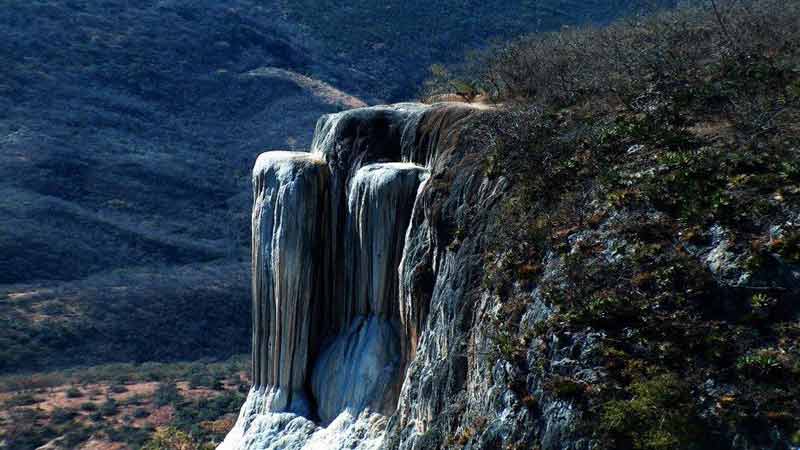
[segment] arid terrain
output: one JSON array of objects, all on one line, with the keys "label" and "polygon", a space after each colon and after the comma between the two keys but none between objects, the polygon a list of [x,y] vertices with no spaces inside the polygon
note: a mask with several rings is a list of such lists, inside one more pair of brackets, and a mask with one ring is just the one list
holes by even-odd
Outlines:
[{"label": "arid terrain", "polygon": [[201,448],[218,443],[235,421],[238,408],[249,387],[249,365],[243,356],[222,363],[115,365],[22,377],[8,376],[0,379],[0,442],[11,448],[34,448],[45,442],[51,449],[114,450],[137,448],[146,443],[154,431],[191,434],[191,443]]}]

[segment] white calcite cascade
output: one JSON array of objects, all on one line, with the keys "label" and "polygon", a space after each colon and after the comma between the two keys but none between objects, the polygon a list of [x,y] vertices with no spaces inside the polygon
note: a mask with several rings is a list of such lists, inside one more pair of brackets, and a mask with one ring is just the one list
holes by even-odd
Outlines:
[{"label": "white calcite cascade", "polygon": [[312,412],[304,390],[313,345],[314,319],[312,310],[321,302],[319,278],[322,268],[320,255],[325,226],[325,215],[319,212],[324,209],[328,172],[324,163],[313,155],[299,152],[267,152],[258,157],[253,173],[254,201],[252,220],[252,238],[253,352],[254,384],[264,390],[268,400],[263,408],[273,411],[292,411],[307,415]]},{"label": "white calcite cascade", "polygon": [[218,449],[380,449],[388,418],[396,408],[403,372],[407,334],[401,320],[398,270],[415,201],[429,171],[402,158],[402,143],[425,106],[408,104],[398,106],[365,108],[323,117],[319,122],[312,152],[266,152],[259,157],[253,172],[254,198],[252,222],[253,316],[253,385],[237,422]]},{"label": "white calcite cascade", "polygon": [[349,184],[345,234],[344,257],[340,266],[344,271],[344,291],[337,296],[337,302],[342,305],[340,322],[346,324],[341,332],[319,357],[312,376],[312,392],[317,403],[319,416],[323,423],[331,422],[343,410],[360,411],[367,409],[389,415],[394,409],[399,391],[401,360],[401,335],[399,331],[398,268],[404,245],[404,237],[419,184],[427,177],[426,170],[412,164],[402,163],[379,163],[365,166],[357,170]]}]

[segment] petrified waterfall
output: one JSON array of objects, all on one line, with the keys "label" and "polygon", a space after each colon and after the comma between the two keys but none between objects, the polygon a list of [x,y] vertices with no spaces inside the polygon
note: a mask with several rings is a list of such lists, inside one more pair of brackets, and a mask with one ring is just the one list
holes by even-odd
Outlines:
[{"label": "petrified waterfall", "polygon": [[344,241],[344,257],[334,270],[344,271],[344,291],[335,297],[341,307],[336,322],[342,324],[339,334],[327,347],[319,357],[312,375],[312,392],[318,404],[318,413],[324,424],[332,421],[344,409],[360,411],[368,407],[373,411],[390,414],[395,406],[399,389],[398,370],[401,365],[397,268],[402,254],[405,231],[419,184],[425,176],[425,170],[412,164],[396,163],[379,163],[365,166],[357,170],[349,184]]},{"label": "petrified waterfall", "polygon": [[328,169],[319,158],[307,153],[281,152],[267,152],[259,157],[255,166],[253,180],[255,198],[252,219],[252,233],[253,353],[254,384],[267,391],[269,411],[293,411],[304,414],[311,412],[304,390],[313,348],[316,343],[313,339],[315,315],[314,310],[321,303],[322,246],[325,228],[325,194],[327,190]]},{"label": "petrified waterfall", "polygon": [[429,170],[413,162],[405,143],[414,141],[415,126],[427,106],[406,104],[359,109],[323,117],[318,124],[311,152],[270,151],[259,156],[253,172],[254,200],[252,220],[253,366],[254,384],[235,427],[220,448],[379,448],[383,427],[396,407],[409,347],[409,335],[401,317],[399,269],[411,217],[421,184],[427,179]]}]

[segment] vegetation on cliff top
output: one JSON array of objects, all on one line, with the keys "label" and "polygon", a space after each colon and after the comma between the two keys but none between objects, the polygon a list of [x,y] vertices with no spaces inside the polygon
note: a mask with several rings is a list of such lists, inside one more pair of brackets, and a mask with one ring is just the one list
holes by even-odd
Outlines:
[{"label": "vegetation on cliff top", "polygon": [[[488,177],[506,176],[513,185],[494,230],[485,285],[506,303],[497,321],[497,354],[527,370],[550,378],[548,395],[572,401],[584,411],[580,431],[612,449],[686,449],[732,448],[734,441],[759,447],[782,448],[800,438],[800,283],[800,127],[800,3],[763,0],[708,4],[665,11],[653,16],[632,18],[603,29],[590,28],[526,37],[495,47],[451,75],[441,71],[428,85],[431,94],[447,91],[455,85],[467,86],[507,106],[478,131],[488,143],[485,168]],[[601,343],[593,359],[600,381],[590,384],[552,371],[545,357],[554,337],[584,332],[596,334]],[[532,327],[510,328],[530,306],[532,291],[557,312],[548,320]],[[532,347],[539,356],[532,365],[527,358]]]}]

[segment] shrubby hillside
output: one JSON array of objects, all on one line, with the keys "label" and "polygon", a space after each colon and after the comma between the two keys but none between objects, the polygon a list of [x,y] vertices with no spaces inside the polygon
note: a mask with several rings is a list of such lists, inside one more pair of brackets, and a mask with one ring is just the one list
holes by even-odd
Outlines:
[{"label": "shrubby hillside", "polygon": [[490,224],[465,215],[447,216],[447,208],[430,214],[446,217],[443,229],[455,229],[454,246],[488,240],[480,253],[485,271],[471,298],[489,312],[490,326],[457,312],[452,321],[474,323],[466,336],[488,334],[501,364],[493,366],[490,384],[506,384],[516,401],[495,396],[507,409],[467,403],[465,409],[435,420],[428,430],[433,448],[451,443],[482,445],[496,439],[553,448],[661,449],[787,449],[800,443],[800,192],[800,7],[795,3],[763,0],[712,3],[625,20],[606,28],[590,28],[524,37],[496,46],[459,69],[441,72],[427,84],[432,95],[465,86],[463,93],[481,94],[505,105],[491,118],[473,126],[473,137],[482,149],[481,165],[486,178],[511,183]]}]

